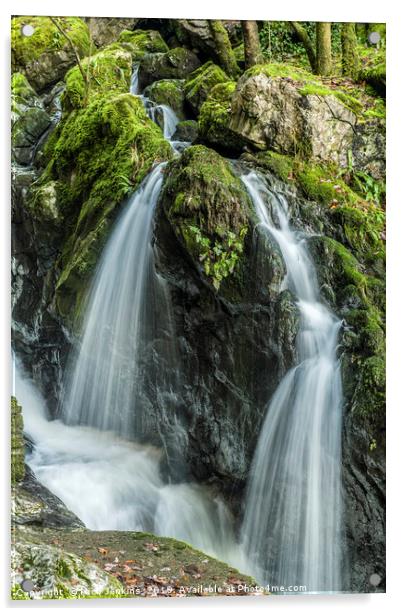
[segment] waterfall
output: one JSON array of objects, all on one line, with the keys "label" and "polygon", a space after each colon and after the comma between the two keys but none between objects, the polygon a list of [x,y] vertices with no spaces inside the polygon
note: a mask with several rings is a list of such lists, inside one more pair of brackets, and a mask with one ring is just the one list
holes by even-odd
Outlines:
[{"label": "waterfall", "polygon": [[[144,376],[141,370],[141,363],[147,352],[147,344],[153,344],[156,338],[165,336],[164,349],[168,355],[167,362],[174,366],[173,333],[170,326],[170,307],[163,281],[156,275],[151,240],[154,211],[163,182],[164,162],[155,167],[139,188],[129,200],[115,226],[103,252],[91,285],[82,328],[82,337],[77,352],[71,356],[67,373],[66,391],[61,407],[61,413],[65,423],[87,425],[104,430],[113,430],[116,434],[128,435],[137,433],[143,423],[140,414],[142,388]],[[154,375],[157,382],[166,377],[161,366]]]},{"label": "waterfall", "polygon": [[46,413],[46,403],[16,357],[14,364],[13,378],[14,384],[13,391],[23,408],[24,430],[34,444],[32,451],[27,454],[26,460],[40,482],[60,498],[91,530],[134,530],[151,532],[184,540],[209,554],[238,566],[242,565],[241,554],[232,530],[233,520],[222,499],[207,488],[193,483],[165,484],[158,471],[162,450],[117,437],[113,433],[86,426],[66,424],[59,420],[49,420]]},{"label": "waterfall", "polygon": [[163,135],[171,144],[175,151],[177,146],[180,151],[180,142],[172,141],[179,119],[171,107],[164,104],[158,104],[154,102],[148,97],[140,94],[139,87],[139,66],[137,63],[133,68],[130,87],[130,93],[139,97],[142,101],[149,118],[161,127],[163,131]]},{"label": "waterfall", "polygon": [[302,237],[290,227],[287,202],[283,195],[271,193],[258,175],[253,172],[241,177],[254,204],[259,221],[260,232],[268,234],[279,246],[286,268],[286,284],[295,297],[300,314],[300,328],[297,339],[298,363],[284,376],[268,406],[252,464],[246,499],[245,515],[241,531],[243,546],[254,567],[254,573],[258,579],[275,586],[306,586],[308,592],[337,591],[341,589],[341,458],[342,389],[339,363],[337,359],[337,339],[341,323],[320,301],[316,272]]}]

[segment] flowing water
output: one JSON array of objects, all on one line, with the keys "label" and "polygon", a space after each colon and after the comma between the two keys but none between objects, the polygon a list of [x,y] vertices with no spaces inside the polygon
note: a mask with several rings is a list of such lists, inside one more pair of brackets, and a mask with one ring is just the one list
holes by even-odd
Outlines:
[{"label": "flowing water", "polygon": [[287,202],[283,195],[271,193],[258,175],[253,172],[241,177],[253,202],[259,221],[260,231],[269,235],[279,246],[286,268],[286,285],[295,296],[300,314],[300,325],[297,341],[298,364],[285,375],[269,404],[251,468],[242,533],[243,546],[251,562],[255,563],[254,572],[258,579],[279,586],[306,586],[308,592],[340,590],[341,534],[341,447],[342,389],[339,363],[337,359],[337,340],[341,322],[321,303],[315,269],[303,240],[290,226]]},{"label": "flowing water", "polygon": [[208,490],[194,483],[164,484],[159,472],[160,450],[154,447],[144,446],[117,437],[113,432],[103,431],[90,427],[65,425],[61,420],[49,421],[45,412],[46,404],[17,361],[15,365],[15,379],[14,392],[23,408],[25,432],[36,445],[26,459],[38,479],[64,502],[91,530],[139,530],[151,532],[164,536],[172,536],[191,543],[209,554],[235,564],[241,564],[241,555],[231,530],[233,521],[221,498]]},{"label": "flowing water", "polygon": [[[82,335],[69,360],[60,410],[62,420],[48,420],[44,400],[16,363],[15,393],[24,410],[25,431],[35,444],[27,460],[40,481],[52,491],[91,529],[143,530],[182,539],[272,585],[305,585],[308,592],[340,590],[340,539],[341,519],[340,478],[341,382],[336,350],[340,323],[320,301],[316,273],[302,238],[290,228],[286,200],[279,194],[272,194],[255,172],[242,177],[258,214],[260,231],[268,234],[279,246],[287,269],[286,284],[296,297],[301,323],[297,342],[298,364],[286,374],[270,402],[252,465],[240,546],[235,540],[233,519],[222,499],[207,488],[193,483],[167,483],[159,473],[163,450],[144,444],[147,423],[146,378],[167,395],[166,409],[178,441],[185,435],[173,409],[180,373],[170,299],[165,283],[156,272],[152,242],[154,212],[162,186],[166,162],[156,166],[122,209],[101,256],[83,311]],[[185,144],[172,141],[178,118],[168,106],[156,105],[138,92],[138,69],[133,70],[130,92],[141,98],[149,116],[163,127],[164,135],[177,153]],[[161,360],[153,367],[154,349]]]},{"label": "flowing water", "polygon": [[[151,241],[154,211],[162,187],[164,163],[157,165],[126,205],[120,218],[114,228],[103,252],[92,283],[82,328],[82,338],[77,350],[70,359],[67,375],[66,392],[61,407],[61,415],[66,423],[90,426],[124,435],[134,435],[142,424],[140,409],[144,375],[140,360],[146,355],[148,345],[154,343],[155,338],[165,336],[164,344],[168,363],[174,364],[173,332],[169,317],[170,303],[162,280],[156,275]],[[156,380],[165,379],[162,369],[155,373]],[[158,314],[165,322],[156,321]]]}]

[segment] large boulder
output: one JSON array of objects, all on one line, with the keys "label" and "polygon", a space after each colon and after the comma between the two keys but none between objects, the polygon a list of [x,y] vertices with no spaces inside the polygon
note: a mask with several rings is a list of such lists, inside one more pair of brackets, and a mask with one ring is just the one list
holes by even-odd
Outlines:
[{"label": "large boulder", "polygon": [[347,153],[352,145],[356,115],[333,95],[309,93],[300,89],[299,83],[289,78],[272,76],[262,68],[257,67],[251,71],[247,71],[240,79],[232,99],[232,115],[229,128],[256,148],[273,150],[285,154],[293,154],[299,151],[304,155],[327,161],[332,161],[342,165],[347,164]]},{"label": "large boulder", "polygon": [[191,51],[187,49],[178,47],[165,53],[154,53],[145,55],[140,63],[139,72],[139,85],[141,90],[155,81],[163,79],[184,79],[192,72],[199,67],[201,63],[197,56]]},{"label": "large boulder", "polygon": [[[40,93],[49,86],[56,83],[63,78],[67,70],[76,63],[76,52],[81,57],[87,56],[90,51],[90,42],[88,26],[82,19],[73,17],[61,17],[57,18],[61,28],[66,34],[68,39],[61,33],[49,17],[41,17],[26,16],[13,18],[11,28],[12,72],[22,72],[29,80],[34,89]],[[34,33],[30,36],[23,35],[23,25],[31,25]]]}]

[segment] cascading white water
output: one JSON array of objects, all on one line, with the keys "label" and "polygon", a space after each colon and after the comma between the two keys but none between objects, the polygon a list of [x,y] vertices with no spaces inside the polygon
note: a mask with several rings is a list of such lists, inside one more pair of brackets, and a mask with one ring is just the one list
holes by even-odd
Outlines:
[{"label": "cascading white water", "polygon": [[[70,358],[67,374],[66,393],[62,401],[61,414],[66,423],[92,426],[124,435],[133,434],[141,419],[138,415],[139,395],[142,383],[140,360],[145,351],[147,340],[154,338],[156,329],[156,311],[166,318],[169,313],[163,282],[155,275],[151,242],[153,214],[162,185],[164,162],[154,169],[130,199],[113,231],[103,252],[92,283],[82,328],[82,337],[77,353]],[[165,350],[169,353],[169,340]]]},{"label": "cascading white water", "polygon": [[172,536],[189,542],[209,554],[238,565],[242,563],[240,552],[234,541],[231,516],[222,500],[207,489],[193,483],[171,484],[164,483],[159,472],[159,463],[161,451],[154,447],[143,446],[117,437],[114,433],[83,426],[69,426],[58,420],[48,421],[45,411],[46,404],[32,382],[24,373],[18,361],[14,365],[14,393],[23,409],[25,432],[36,445],[26,459],[39,481],[60,498],[91,530],[136,530],[152,532],[162,536]]},{"label": "cascading white water", "polygon": [[259,580],[277,586],[306,586],[308,592],[341,591],[341,533],[342,521],[341,486],[341,450],[342,388],[339,363],[337,359],[337,339],[341,323],[320,301],[318,284],[314,266],[309,257],[305,242],[290,226],[287,203],[283,195],[270,192],[261,177],[253,172],[241,177],[255,206],[261,232],[266,233],[278,243],[286,268],[286,285],[295,296],[300,315],[300,327],[297,340],[298,363],[285,375],[269,404],[252,465],[247,494],[244,520],[241,531],[243,547],[254,567],[254,573]]},{"label": "cascading white water", "polygon": [[162,127],[164,137],[170,142],[176,130],[179,119],[173,109],[167,105],[154,103],[150,98],[140,94],[139,89],[139,79],[138,75],[139,71],[139,65],[135,65],[132,73],[130,89],[130,93],[139,97],[142,101],[150,119]]}]

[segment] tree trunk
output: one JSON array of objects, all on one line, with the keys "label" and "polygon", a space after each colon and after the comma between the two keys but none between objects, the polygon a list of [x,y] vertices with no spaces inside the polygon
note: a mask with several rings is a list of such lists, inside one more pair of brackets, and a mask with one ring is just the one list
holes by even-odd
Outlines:
[{"label": "tree trunk", "polygon": [[342,23],[341,37],[342,49],[342,69],[343,75],[348,76],[355,80],[357,79],[359,71],[359,60],[357,52],[357,41],[355,24],[350,22],[346,23]]},{"label": "tree trunk", "polygon": [[331,22],[317,22],[316,27],[316,45],[317,49],[316,53],[317,59],[317,72],[319,75],[326,76],[330,75],[332,70],[331,34]]},{"label": "tree trunk", "polygon": [[209,20],[209,24],[215,43],[220,65],[229,77],[236,78],[239,73],[239,67],[236,60],[235,55],[230,42],[228,34],[221,20]]},{"label": "tree trunk", "polygon": [[263,58],[260,46],[258,26],[256,21],[243,20],[241,23],[242,27],[244,43],[245,67],[247,69],[255,65],[263,62]]},{"label": "tree trunk", "polygon": [[303,45],[306,51],[310,64],[312,70],[315,74],[317,68],[316,55],[313,44],[308,34],[306,29],[298,22],[290,22],[292,28],[300,41]]}]

